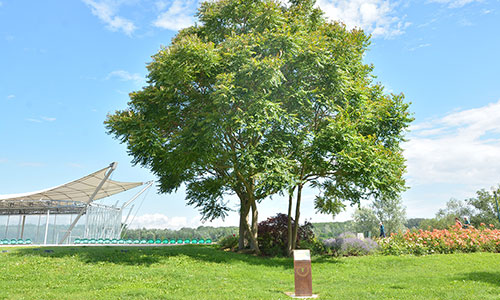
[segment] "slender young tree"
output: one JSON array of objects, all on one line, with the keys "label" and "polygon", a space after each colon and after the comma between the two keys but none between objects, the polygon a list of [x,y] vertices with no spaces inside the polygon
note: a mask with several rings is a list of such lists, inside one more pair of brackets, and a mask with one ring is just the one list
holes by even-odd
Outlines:
[{"label": "slender young tree", "polygon": [[[291,54],[282,70],[285,81],[279,88],[288,117],[277,131],[289,146],[284,151],[284,155],[291,165],[292,183],[288,189],[289,197],[288,205],[289,218],[288,249],[290,253],[296,246],[302,194],[304,187],[309,185],[320,190],[320,195],[316,198],[315,207],[320,212],[335,215],[348,204],[354,205],[365,199],[378,199],[382,197],[395,200],[404,189],[403,175],[405,167],[400,144],[403,140],[405,131],[412,119],[403,95],[385,94],[381,85],[374,82],[372,71],[374,67],[363,63],[363,56],[369,44],[369,38],[360,30],[347,30],[343,24],[326,22],[322,17],[322,12],[314,7],[314,1],[292,1],[289,11],[296,21],[292,37],[294,48],[282,55]],[[294,193],[295,197],[295,227],[291,225]]]},{"label": "slender young tree", "polygon": [[390,198],[386,199],[382,198],[374,201],[371,206],[378,220],[384,223],[385,229],[388,234],[393,233],[404,232],[406,229],[405,222],[406,224],[406,209],[402,204],[402,200],[399,196],[395,198]]},{"label": "slender young tree", "polygon": [[354,221],[354,228],[357,233],[362,233],[367,234],[370,238],[379,237],[380,233],[380,229],[379,224],[380,220],[377,217],[372,208],[366,207],[361,207],[356,209],[352,216]]}]

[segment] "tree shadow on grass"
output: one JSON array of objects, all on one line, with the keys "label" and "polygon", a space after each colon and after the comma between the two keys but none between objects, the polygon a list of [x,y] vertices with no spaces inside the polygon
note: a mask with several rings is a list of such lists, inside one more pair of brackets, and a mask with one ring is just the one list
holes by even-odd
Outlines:
[{"label": "tree shadow on grass", "polygon": [[465,280],[470,281],[483,282],[500,287],[500,272],[471,272],[469,273],[465,273],[460,276],[456,278],[453,279],[455,280]]},{"label": "tree shadow on grass", "polygon": [[[219,250],[213,246],[191,245],[184,245],[186,246],[142,247],[112,246],[90,247],[83,246],[51,247],[38,247],[16,248],[11,250],[9,255],[22,257],[29,256],[37,256],[58,258],[67,257],[73,257],[85,263],[92,264],[103,263],[101,262],[125,265],[135,265],[148,266],[178,256],[186,256],[198,261],[220,264],[229,264],[243,262],[252,265],[258,265],[272,267],[279,267],[285,269],[293,269],[293,262],[292,258],[276,258],[258,257],[253,255],[230,252],[226,252]],[[320,257],[313,259],[313,264],[335,264],[340,263],[340,260],[336,259]]]}]

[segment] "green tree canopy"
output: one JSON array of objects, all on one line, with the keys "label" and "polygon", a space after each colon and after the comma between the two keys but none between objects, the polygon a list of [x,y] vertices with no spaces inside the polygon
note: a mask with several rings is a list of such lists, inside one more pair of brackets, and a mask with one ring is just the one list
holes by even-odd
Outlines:
[{"label": "green tree canopy", "polygon": [[355,223],[355,227],[358,232],[368,233],[369,232],[371,236],[379,236],[380,232],[379,222],[383,222],[386,234],[402,232],[406,230],[405,224],[406,220],[406,212],[404,206],[403,208],[401,198],[384,198],[382,199],[375,199],[369,207],[362,207],[354,212],[353,217]]},{"label": "green tree canopy", "polygon": [[378,237],[380,233],[379,226],[379,222],[380,222],[372,209],[367,207],[361,207],[353,213],[354,227],[355,231],[360,233],[364,233],[366,235],[370,237]]},{"label": "green tree canopy", "polygon": [[486,189],[482,189],[476,192],[476,197],[472,198],[466,200],[466,203],[470,206],[472,214],[470,215],[472,224],[477,227],[482,223],[487,224],[493,224],[496,228],[500,228],[500,223],[498,217],[498,210],[497,203],[495,200],[495,192],[499,198],[500,194],[500,186],[495,188],[491,188],[491,191],[487,191]]},{"label": "green tree canopy", "polygon": [[389,198],[387,199],[378,199],[374,201],[371,206],[374,212],[378,219],[383,222],[385,229],[387,233],[394,233],[403,232],[407,229],[405,225],[406,221],[406,210],[402,203],[402,198]]},{"label": "green tree canopy", "polygon": [[224,197],[233,194],[240,199],[240,248],[245,246],[246,239],[257,252],[257,204],[267,197],[281,191],[289,191],[310,181],[319,186],[324,193],[318,199],[317,208],[323,212],[337,212],[342,200],[356,202],[365,197],[398,194],[404,187],[404,162],[399,145],[404,130],[411,120],[402,95],[386,95],[380,85],[373,83],[372,67],[361,62],[370,39],[360,30],[347,30],[343,24],[326,21],[319,9],[314,8],[314,1],[293,1],[287,6],[272,0],[223,0],[203,2],[198,13],[199,24],[179,31],[168,47],[163,47],[148,66],[148,86],[131,94],[128,108],[109,115],[106,121],[107,131],[126,144],[134,162],[150,169],[157,175],[161,192],[169,193],[186,184],[188,204],[198,207],[205,219],[224,217],[230,208]]}]

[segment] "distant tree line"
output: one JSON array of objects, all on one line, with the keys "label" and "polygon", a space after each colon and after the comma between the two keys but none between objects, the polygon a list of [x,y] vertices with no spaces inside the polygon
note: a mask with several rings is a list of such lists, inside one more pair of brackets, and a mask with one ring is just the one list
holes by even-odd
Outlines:
[{"label": "distant tree line", "polygon": [[473,226],[479,227],[482,222],[487,225],[491,224],[500,229],[500,223],[498,217],[498,210],[497,203],[495,199],[495,193],[498,197],[500,193],[500,186],[491,189],[490,190],[482,189],[476,192],[476,196],[474,197],[463,200],[451,199],[446,203],[446,207],[439,210],[434,218],[428,219],[421,222],[420,227],[423,229],[443,229],[455,224],[455,218],[459,218],[463,222],[464,216],[468,218]]},{"label": "distant tree line", "polygon": [[122,236],[122,238],[127,239],[175,239],[210,239],[215,242],[224,237],[238,233],[238,227],[220,227],[200,226],[197,228],[182,228],[178,230],[166,229],[148,229],[144,228],[140,229],[128,229]]},{"label": "distant tree line", "polygon": [[386,228],[387,233],[416,229],[430,230],[435,229],[445,229],[455,224],[455,218],[459,218],[462,223],[465,216],[471,221],[472,226],[479,227],[482,223],[488,226],[491,224],[496,228],[500,228],[500,223],[498,217],[499,208],[496,201],[495,196],[500,194],[500,186],[489,190],[483,189],[476,192],[476,196],[464,200],[450,199],[446,204],[445,208],[439,209],[434,218],[416,218],[406,219],[404,210],[400,201],[392,200],[381,202],[375,202],[368,207],[362,207],[354,212],[352,221],[324,223],[313,223],[316,237],[323,239],[335,237],[344,232],[361,232],[371,236],[375,236],[379,234],[379,223],[382,219]]},{"label": "distant tree line", "polygon": [[[322,240],[330,238],[334,238],[341,234],[341,233],[350,232],[354,233],[359,232],[366,232],[361,228],[362,224],[357,223],[353,220],[349,220],[342,222],[331,222],[313,223],[313,230],[315,235],[318,239]],[[411,218],[406,220],[404,224],[405,229],[419,229],[422,221],[429,219],[421,218]],[[377,226],[376,230],[378,231],[379,229],[377,224],[374,224]]]}]

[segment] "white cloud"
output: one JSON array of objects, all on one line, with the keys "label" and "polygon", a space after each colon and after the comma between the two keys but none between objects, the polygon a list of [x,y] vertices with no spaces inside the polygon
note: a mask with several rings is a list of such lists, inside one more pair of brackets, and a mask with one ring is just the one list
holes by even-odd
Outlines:
[{"label": "white cloud", "polygon": [[42,123],[42,121],[38,119],[30,118],[26,118],[25,120],[30,122],[41,123]]},{"label": "white cloud", "polygon": [[12,95],[8,95],[7,98],[8,99],[14,99],[15,97],[15,95],[11,94]]},{"label": "white cloud", "polygon": [[[128,221],[130,228],[145,228],[150,229],[154,228],[161,229],[168,229],[177,230],[184,227],[192,228],[196,228],[200,226],[210,226],[214,227],[233,226],[238,226],[239,222],[239,216],[237,212],[230,212],[228,216],[224,220],[220,219],[213,220],[212,222],[201,222],[201,216],[197,216],[189,218],[184,216],[178,216],[170,217],[160,213],[146,214],[137,216],[133,219]],[[125,221],[125,216],[123,216],[122,221]]]},{"label": "white cloud", "polygon": [[133,81],[137,84],[140,84],[144,82],[144,77],[138,74],[139,73],[134,73],[132,74],[126,71],[122,70],[118,70],[110,72],[106,78],[106,80],[108,80],[112,78],[117,78],[122,81]]},{"label": "white cloud", "polygon": [[413,131],[409,137],[409,141],[404,144],[405,156],[407,160],[409,185],[445,184],[458,184],[472,188],[487,188],[500,182],[500,120],[500,101],[482,107],[454,112],[448,114],[442,118],[412,126]]},{"label": "white cloud", "polygon": [[41,123],[45,121],[47,122],[51,122],[56,121],[56,118],[52,117],[41,116],[41,117],[37,119],[33,118],[27,118],[24,120],[31,122],[37,123]]},{"label": "white cloud", "polygon": [[[380,36],[387,38],[393,37],[402,34],[411,23],[404,21],[404,17],[396,16],[395,8],[397,4],[390,0],[318,0],[317,4],[326,14],[331,20],[341,20],[350,28],[358,27],[363,29],[375,37]],[[159,1],[155,2],[156,9],[161,12],[157,19],[153,23],[154,26],[175,31],[193,25],[195,21],[194,15],[201,0],[174,0],[170,3],[163,1]]]},{"label": "white cloud", "polygon": [[22,167],[43,167],[44,165],[44,164],[36,162],[23,162],[19,164]]},{"label": "white cloud", "polygon": [[381,36],[386,38],[390,38],[404,33],[404,31],[411,23],[403,21],[404,17],[396,16],[395,9],[397,5],[388,0],[320,0],[316,2],[330,20],[341,20],[349,28],[361,28],[375,37]]},{"label": "white cloud", "polygon": [[92,14],[96,16],[107,25],[107,28],[112,31],[117,31],[122,30],[126,34],[130,36],[134,31],[136,27],[133,22],[120,16],[116,15],[118,9],[121,3],[120,1],[113,1],[107,0],[101,1],[87,0],[83,0],[84,3],[88,5],[91,9]]},{"label": "white cloud", "polygon": [[184,1],[180,0],[174,0],[169,6],[163,1],[158,1],[156,4],[157,9],[161,11],[166,8],[166,11],[161,12],[157,19],[153,23],[153,25],[160,28],[172,30],[176,31],[190,26],[194,24],[195,20],[194,16],[201,1],[197,0],[188,0]]},{"label": "white cloud", "polygon": [[140,216],[136,216],[132,221],[130,225],[131,228],[145,228],[149,229],[154,228],[162,229],[166,228],[171,229],[179,229],[183,227],[198,227],[201,223],[193,219],[190,220],[186,217],[179,216],[173,217],[169,217],[163,214],[157,213],[152,214],[145,214]]},{"label": "white cloud", "polygon": [[483,0],[429,0],[430,2],[437,3],[446,4],[451,8],[459,8],[464,6],[470,3],[476,2],[480,2]]},{"label": "white cloud", "polygon": [[45,121],[52,122],[56,120],[56,118],[52,117],[48,117],[42,116],[41,119],[43,119]]},{"label": "white cloud", "polygon": [[433,44],[427,43],[423,43],[425,44],[420,44],[417,46],[410,48],[409,51],[414,51],[418,49],[423,48],[429,47]]},{"label": "white cloud", "polygon": [[160,11],[164,10],[167,6],[167,3],[164,1],[158,1],[156,2],[155,3],[156,8],[159,12]]}]

